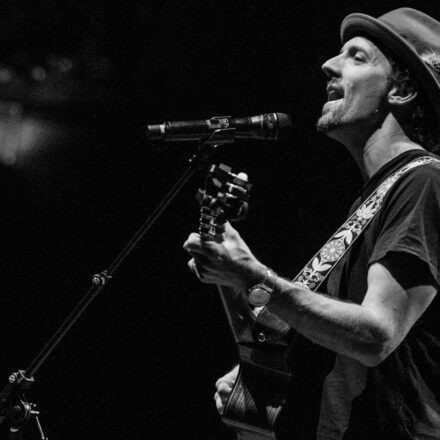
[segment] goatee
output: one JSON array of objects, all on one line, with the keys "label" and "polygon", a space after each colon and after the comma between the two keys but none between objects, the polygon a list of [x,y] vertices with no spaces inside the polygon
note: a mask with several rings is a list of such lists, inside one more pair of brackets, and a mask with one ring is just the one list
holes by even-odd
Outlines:
[{"label": "goatee", "polygon": [[340,106],[337,108],[329,110],[320,117],[317,122],[316,126],[318,132],[322,132],[324,133],[330,130],[339,126],[341,122],[341,115]]}]

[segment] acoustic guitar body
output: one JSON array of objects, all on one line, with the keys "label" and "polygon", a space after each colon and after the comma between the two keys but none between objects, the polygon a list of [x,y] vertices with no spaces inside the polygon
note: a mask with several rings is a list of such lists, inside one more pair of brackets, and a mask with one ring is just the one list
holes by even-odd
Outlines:
[{"label": "acoustic guitar body", "polygon": [[259,375],[247,375],[241,370],[225,409],[223,416],[223,420],[226,425],[236,431],[238,440],[276,440],[276,434],[275,434],[277,418],[285,401],[282,391],[279,384],[268,378],[259,377]]},{"label": "acoustic guitar body", "polygon": [[252,336],[252,322],[249,309],[243,301],[242,295],[231,288],[218,286],[219,292],[238,351],[240,362],[239,374],[228,401],[224,409],[223,420],[226,425],[236,431],[238,440],[277,440],[276,433],[277,420],[286,401],[289,387],[290,373],[285,354],[287,348],[286,344],[279,344],[263,346],[255,342]]},{"label": "acoustic guitar body", "polygon": [[237,346],[240,363],[239,375],[224,410],[223,422],[235,431],[239,440],[314,440],[320,411],[320,403],[324,379],[333,366],[334,354],[311,342],[297,333],[275,344],[262,345],[255,342],[252,336],[252,321],[249,317],[249,312],[240,295],[230,287],[217,287]]}]

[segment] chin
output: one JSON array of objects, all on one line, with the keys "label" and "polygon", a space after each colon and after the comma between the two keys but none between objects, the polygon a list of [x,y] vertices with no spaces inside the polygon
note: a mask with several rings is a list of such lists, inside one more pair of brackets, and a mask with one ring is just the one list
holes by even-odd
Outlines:
[{"label": "chin", "polygon": [[342,112],[343,103],[341,99],[337,101],[330,101],[324,104],[321,117],[317,120],[317,132],[327,133],[341,126],[342,120]]},{"label": "chin", "polygon": [[318,120],[316,125],[317,129],[318,132],[328,134],[331,132],[336,130],[341,127],[341,123],[340,119],[336,117],[331,117],[334,115],[326,115],[328,114],[321,116]]}]

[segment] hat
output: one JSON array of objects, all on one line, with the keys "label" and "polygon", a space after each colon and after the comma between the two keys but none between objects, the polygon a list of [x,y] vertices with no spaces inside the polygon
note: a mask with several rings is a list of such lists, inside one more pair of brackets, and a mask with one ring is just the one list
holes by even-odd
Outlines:
[{"label": "hat", "polygon": [[440,122],[440,23],[431,17],[417,10],[410,8],[401,8],[389,12],[376,19],[368,15],[357,13],[350,14],[343,21],[341,25],[341,39],[343,43],[358,35],[370,36],[388,50],[401,65],[409,69],[413,76],[418,82],[432,104],[438,118]]}]

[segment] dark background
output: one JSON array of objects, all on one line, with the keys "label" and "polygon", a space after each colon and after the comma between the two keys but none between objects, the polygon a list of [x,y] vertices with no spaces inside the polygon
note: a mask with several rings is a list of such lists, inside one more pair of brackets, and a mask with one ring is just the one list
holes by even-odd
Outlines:
[{"label": "dark background", "polygon": [[[326,97],[321,64],[339,51],[339,24],[349,12],[363,12],[376,16],[401,6],[412,6],[440,18],[440,7],[429,1],[246,1],[140,1],[4,0],[1,5],[1,35],[0,64],[13,73],[13,79],[0,82],[0,96],[5,104],[20,102],[24,117],[45,125],[47,135],[36,149],[18,153],[16,163],[0,165],[0,242],[1,246],[0,309],[0,374],[4,385],[10,372],[25,368],[88,289],[92,274],[104,270],[184,170],[195,145],[181,144],[153,144],[146,140],[142,129],[147,123],[206,118],[217,115],[245,116],[276,111],[293,115],[295,132],[281,143],[244,141],[223,148],[214,161],[230,164],[235,171],[246,171],[254,185],[250,213],[238,228],[260,260],[285,275],[293,276],[342,221],[362,182],[353,162],[341,146],[315,132],[315,123]],[[36,382],[30,394],[40,407],[43,426],[50,440],[135,439],[233,439],[216,414],[212,398],[216,379],[234,364],[236,355],[215,288],[201,284],[188,273],[182,245],[189,233],[197,228],[198,210],[194,195],[203,178],[199,175],[190,182],[116,274],[111,284],[95,301],[36,374]],[[74,64],[67,73],[53,61],[66,58]],[[42,80],[31,77],[36,66],[48,73]],[[29,427],[24,439],[38,439],[33,427]]]}]

